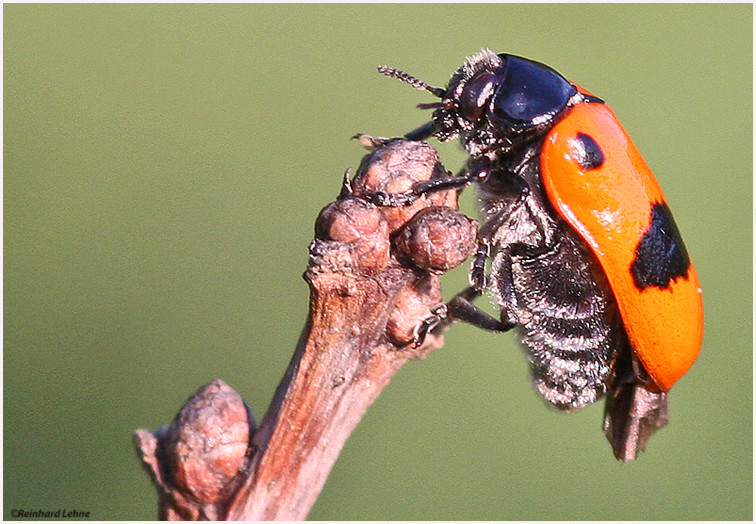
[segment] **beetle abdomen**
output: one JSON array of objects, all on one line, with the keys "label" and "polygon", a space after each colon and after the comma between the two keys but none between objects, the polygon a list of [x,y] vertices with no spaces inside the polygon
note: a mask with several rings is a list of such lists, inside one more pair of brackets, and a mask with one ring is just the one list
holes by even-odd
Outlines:
[{"label": "beetle abdomen", "polygon": [[[620,327],[615,319],[613,298],[596,263],[571,230],[563,226],[559,241],[545,251],[510,256],[512,284],[509,300],[514,303],[504,307],[522,325],[524,333],[522,339],[528,353],[537,390],[551,403],[563,410],[579,409],[601,398],[613,373],[613,364]],[[503,281],[495,275],[501,268],[503,260],[493,263],[492,291],[496,297],[508,295],[499,287]]]}]

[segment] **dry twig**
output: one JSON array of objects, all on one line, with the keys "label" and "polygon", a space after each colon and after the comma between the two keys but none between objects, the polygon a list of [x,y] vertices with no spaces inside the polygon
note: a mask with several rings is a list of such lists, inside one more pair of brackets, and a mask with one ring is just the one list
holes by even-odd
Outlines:
[{"label": "dry twig", "polygon": [[309,317],[290,364],[261,423],[257,429],[246,405],[230,387],[218,380],[200,389],[185,405],[170,427],[152,433],[142,429],[135,432],[135,445],[158,490],[161,519],[296,520],[305,519],[351,431],[396,372],[410,359],[421,358],[444,343],[438,331],[431,331],[418,348],[413,343],[423,321],[432,317],[431,308],[441,302],[439,274],[462,263],[474,250],[477,224],[457,211],[457,192],[450,190],[422,196],[409,206],[379,209],[363,197],[379,192],[391,194],[408,192],[415,183],[447,175],[434,149],[422,142],[359,138],[374,151],[365,157],[353,182],[346,178],[340,197],[321,212],[315,226],[316,237],[310,247],[310,264],[304,276],[311,289]]}]

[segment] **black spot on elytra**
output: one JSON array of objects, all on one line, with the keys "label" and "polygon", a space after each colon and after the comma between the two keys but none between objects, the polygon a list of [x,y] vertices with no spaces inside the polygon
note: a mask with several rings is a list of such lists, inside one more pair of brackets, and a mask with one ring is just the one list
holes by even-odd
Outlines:
[{"label": "black spot on elytra", "polygon": [[652,206],[650,227],[644,234],[636,249],[636,255],[631,267],[631,271],[636,287],[642,290],[650,286],[666,288],[673,279],[686,276],[690,263],[690,259],[670,210],[666,203],[657,203]]},{"label": "black spot on elytra", "polygon": [[588,170],[596,169],[603,165],[605,158],[603,152],[597,142],[589,135],[582,133],[578,133],[575,145],[576,159],[581,168]]}]

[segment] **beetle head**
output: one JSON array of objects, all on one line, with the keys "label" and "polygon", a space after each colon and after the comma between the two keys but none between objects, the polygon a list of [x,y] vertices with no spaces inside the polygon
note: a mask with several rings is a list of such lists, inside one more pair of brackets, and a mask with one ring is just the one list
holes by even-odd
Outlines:
[{"label": "beetle head", "polygon": [[487,48],[467,59],[451,78],[446,89],[436,88],[402,71],[384,67],[378,68],[381,73],[400,79],[418,89],[426,90],[441,98],[441,102],[419,105],[425,109],[434,109],[432,135],[443,141],[459,138],[463,146],[471,156],[478,156],[491,152],[505,152],[528,140],[539,137],[559,119],[570,106],[582,100],[582,96],[575,86],[554,70],[543,64],[513,55],[496,54]]}]

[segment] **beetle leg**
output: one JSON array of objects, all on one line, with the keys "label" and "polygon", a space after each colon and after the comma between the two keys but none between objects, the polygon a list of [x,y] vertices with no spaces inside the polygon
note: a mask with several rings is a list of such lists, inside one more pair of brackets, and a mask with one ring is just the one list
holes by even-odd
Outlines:
[{"label": "beetle leg", "polygon": [[418,141],[422,141],[427,139],[431,137],[435,131],[433,122],[430,121],[416,129],[405,134],[404,137],[409,140]]},{"label": "beetle leg", "polygon": [[636,459],[638,454],[645,449],[648,440],[655,431],[667,424],[668,420],[667,393],[653,391],[647,388],[642,384],[633,382],[620,384],[609,392],[605,409],[604,432],[611,444],[616,458],[625,462]]},{"label": "beetle leg", "polygon": [[418,326],[412,344],[415,347],[419,347],[424,341],[428,332],[436,327],[440,324],[448,319],[448,312],[446,303],[443,303],[431,310],[431,315],[423,320]]},{"label": "beetle leg", "polygon": [[364,198],[370,202],[378,206],[391,207],[400,207],[409,205],[422,196],[427,194],[450,189],[460,189],[474,182],[477,182],[477,178],[481,174],[474,172],[472,173],[464,172],[462,174],[445,178],[436,178],[426,181],[416,183],[410,190],[402,193],[388,193],[381,191],[365,195]]},{"label": "beetle leg", "polygon": [[498,320],[473,304],[473,300],[480,296],[480,292],[471,286],[456,295],[448,303],[443,303],[431,310],[432,315],[422,321],[417,329],[413,343],[415,347],[421,346],[428,332],[441,324],[448,325],[455,321],[461,321],[489,331],[500,332],[506,332],[515,327],[518,323],[507,320]]},{"label": "beetle leg", "polygon": [[428,194],[451,189],[461,189],[472,183],[479,183],[485,181],[490,174],[489,161],[481,162],[473,169],[464,168],[456,175],[443,178],[433,178],[429,180],[416,183],[411,189],[402,193],[388,193],[380,191],[365,195],[364,198],[375,205],[389,207],[400,207],[409,205],[422,196]]},{"label": "beetle leg", "polygon": [[480,293],[486,286],[486,280],[485,271],[486,261],[489,255],[490,251],[488,243],[479,238],[475,256],[471,265],[471,269],[469,277],[469,283],[473,289]]},{"label": "beetle leg", "polygon": [[[490,246],[497,233],[516,212],[525,205],[530,189],[526,182],[519,178],[512,178],[511,182],[516,192],[516,198],[509,202],[505,208],[491,215],[479,230],[478,235],[478,247],[472,263],[469,278],[470,285],[480,292],[487,287],[487,279],[485,274],[486,262],[491,254]],[[503,246],[499,245],[501,250],[516,248],[518,244]]]},{"label": "beetle leg", "polygon": [[621,354],[617,357],[615,378],[608,391],[605,407],[604,432],[611,444],[616,458],[625,462],[636,459],[638,454],[645,449],[646,443],[654,432],[668,423],[667,393],[654,391],[646,386],[650,381],[644,367],[626,345]]},{"label": "beetle leg", "polygon": [[509,331],[517,325],[516,323],[508,320],[498,320],[486,312],[474,305],[472,301],[482,293],[471,286],[464,290],[453,297],[447,304],[447,317],[451,320],[458,320],[469,323],[476,326],[489,331],[502,332]]},{"label": "beetle leg", "polygon": [[515,293],[514,278],[512,271],[512,261],[511,256],[512,250],[512,246],[505,249],[501,249],[498,254],[492,265],[492,271],[490,277],[492,280],[490,284],[497,303],[501,310],[500,315],[503,323],[515,325],[513,313],[517,310],[517,306],[518,300]]}]

